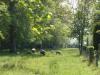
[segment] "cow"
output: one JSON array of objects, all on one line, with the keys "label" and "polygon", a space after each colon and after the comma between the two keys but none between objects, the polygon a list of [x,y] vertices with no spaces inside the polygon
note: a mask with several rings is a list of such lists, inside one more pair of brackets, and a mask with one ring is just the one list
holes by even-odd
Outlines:
[{"label": "cow", "polygon": [[44,56],[46,53],[44,49],[40,49],[40,54]]},{"label": "cow", "polygon": [[32,48],[32,53],[35,53],[36,51],[36,49],[34,48]]}]

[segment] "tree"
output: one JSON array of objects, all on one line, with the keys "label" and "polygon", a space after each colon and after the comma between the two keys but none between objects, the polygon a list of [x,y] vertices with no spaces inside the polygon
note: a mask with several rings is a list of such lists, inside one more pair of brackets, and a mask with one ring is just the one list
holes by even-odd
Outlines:
[{"label": "tree", "polygon": [[93,28],[94,26],[93,33],[93,45],[96,52],[96,66],[98,67],[99,53],[99,47],[100,39],[99,41],[100,35],[100,21],[99,23],[100,19],[100,9],[99,11],[100,7],[99,2],[100,4],[99,0],[96,4],[96,11],[94,15],[94,24]]},{"label": "tree", "polygon": [[[35,46],[38,41],[42,41],[42,46],[49,47],[49,48],[51,47],[53,48],[54,46],[58,47],[62,47],[66,42],[67,39],[70,34],[71,30],[70,29],[72,21],[72,14],[70,8],[70,6],[66,4],[67,5],[63,7],[61,4],[63,1],[57,0],[8,0],[1,0],[0,5],[1,5],[0,10],[3,13],[0,13],[2,15],[0,19],[1,20],[0,23],[1,23],[0,28],[1,33],[6,37],[5,39],[1,41],[2,47],[4,47],[5,49],[5,45],[7,46],[6,48],[10,48],[11,53],[12,52],[16,52],[16,48],[30,48],[32,43],[35,43]],[[35,27],[35,32],[34,30]]]},{"label": "tree", "polygon": [[[74,33],[73,34],[77,36],[79,37],[77,37],[79,41],[79,45],[80,55],[82,54],[83,48],[83,38],[85,33],[85,29],[89,30],[89,25],[91,24],[90,19],[91,21],[90,17],[91,13],[90,14],[91,9],[91,5],[93,5],[93,1],[91,0],[90,1],[84,0],[78,0],[78,6],[76,11],[77,11],[74,18],[74,25],[75,23],[74,28],[74,32],[73,30]],[[88,31],[87,30],[87,32],[88,32]],[[75,33],[77,34],[74,34]]]}]

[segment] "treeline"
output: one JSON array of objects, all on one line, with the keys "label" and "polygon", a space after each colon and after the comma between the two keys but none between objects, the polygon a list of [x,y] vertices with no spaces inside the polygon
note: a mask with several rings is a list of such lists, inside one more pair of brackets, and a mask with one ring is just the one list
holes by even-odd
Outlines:
[{"label": "treeline", "polygon": [[[74,25],[73,32],[73,36],[77,38],[79,43],[80,56],[82,54],[84,43],[85,45],[86,46],[91,45],[93,44],[88,42],[91,41],[90,38],[92,37],[88,37],[88,35],[92,35],[93,33],[93,29],[92,31],[93,25],[93,18],[94,20],[93,14],[94,16],[95,2],[97,1],[93,0],[88,0],[90,1],[84,0],[77,0],[78,2],[77,1],[78,6],[76,10],[76,13],[74,15],[74,23],[73,21]],[[89,41],[88,40],[89,38]]]},{"label": "treeline", "polygon": [[71,21],[73,17],[71,12],[70,5],[68,4],[63,7],[62,2],[64,1],[56,0],[0,0],[0,50],[3,49],[10,49],[11,52],[16,52],[16,49],[30,48],[34,47],[41,48],[41,47],[46,48],[50,48],[65,47],[67,43],[66,44],[69,34],[70,36],[71,29],[70,31],[71,25],[69,24],[73,23]]},{"label": "treeline", "polygon": [[79,43],[78,42],[79,46],[79,49],[80,55],[85,55],[87,59],[88,58],[89,60],[89,64],[93,63],[95,60],[95,65],[98,66],[99,57],[100,53],[99,48],[100,50],[100,1],[98,0],[88,0],[90,1],[86,0],[78,0],[78,6],[76,12],[74,16],[74,20],[73,24],[74,22],[73,36],[77,38]]}]

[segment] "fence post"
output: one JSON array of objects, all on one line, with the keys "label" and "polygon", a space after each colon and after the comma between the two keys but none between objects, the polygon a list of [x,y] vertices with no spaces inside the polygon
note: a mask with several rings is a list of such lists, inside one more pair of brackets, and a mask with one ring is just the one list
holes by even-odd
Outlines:
[{"label": "fence post", "polygon": [[90,66],[93,62],[94,58],[94,47],[92,46],[88,46],[87,48],[89,52],[89,64]]},{"label": "fence post", "polygon": [[96,50],[96,54],[95,59],[96,57],[96,64],[95,62],[96,66],[97,67],[98,67],[99,55],[98,50]]},{"label": "fence post", "polygon": [[100,47],[100,44],[98,44],[98,50],[97,48],[95,55],[96,53],[95,59],[96,57],[96,64],[95,62],[96,66],[97,68],[98,66],[99,56],[100,50],[99,52]]}]

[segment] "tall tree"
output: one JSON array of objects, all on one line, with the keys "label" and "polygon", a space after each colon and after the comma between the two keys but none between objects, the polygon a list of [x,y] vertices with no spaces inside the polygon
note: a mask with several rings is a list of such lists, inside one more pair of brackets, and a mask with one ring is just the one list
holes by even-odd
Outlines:
[{"label": "tall tree", "polygon": [[74,31],[76,34],[77,37],[78,35],[79,44],[80,56],[82,54],[83,48],[83,38],[85,33],[85,29],[87,29],[91,23],[90,21],[90,17],[91,13],[90,14],[91,9],[91,5],[93,5],[93,0],[88,0],[90,1],[86,0],[78,0],[78,5],[75,16],[74,21],[75,26],[73,27],[75,27]]},{"label": "tall tree", "polygon": [[94,26],[93,31],[93,44],[96,54],[96,66],[98,67],[99,53],[99,49],[100,39],[99,41],[100,37],[100,2],[98,1],[97,0],[95,8],[96,10],[94,14],[94,24],[93,28]]},{"label": "tall tree", "polygon": [[14,15],[17,13],[15,5],[17,2],[16,0],[10,0],[8,3],[8,8],[11,18],[11,23],[9,27],[9,34],[10,46],[11,52],[16,52],[16,29],[17,21],[16,23],[17,17]]}]

